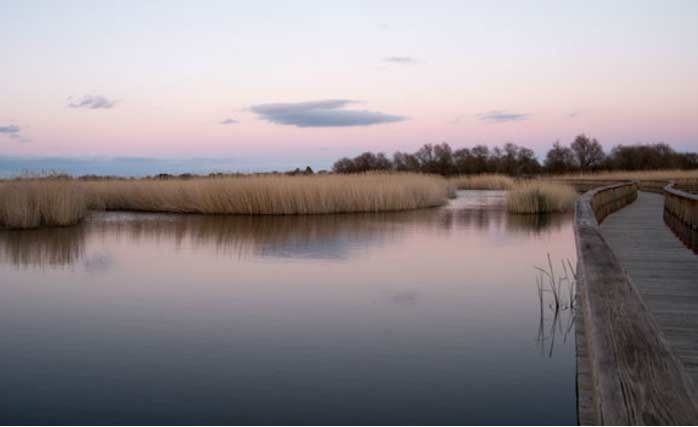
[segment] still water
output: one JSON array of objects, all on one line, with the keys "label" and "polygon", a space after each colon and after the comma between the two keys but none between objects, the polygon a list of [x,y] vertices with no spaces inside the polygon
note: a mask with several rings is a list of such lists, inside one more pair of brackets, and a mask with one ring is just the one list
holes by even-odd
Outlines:
[{"label": "still water", "polygon": [[545,266],[549,252],[555,262],[575,259],[571,216],[510,216],[503,210],[503,192],[463,191],[444,208],[399,213],[288,217],[219,217],[115,213],[95,214],[79,227],[0,233],[0,342],[3,348],[0,375],[0,423],[20,424],[575,424],[574,340],[568,316],[555,324],[547,307],[541,320],[534,266]]}]

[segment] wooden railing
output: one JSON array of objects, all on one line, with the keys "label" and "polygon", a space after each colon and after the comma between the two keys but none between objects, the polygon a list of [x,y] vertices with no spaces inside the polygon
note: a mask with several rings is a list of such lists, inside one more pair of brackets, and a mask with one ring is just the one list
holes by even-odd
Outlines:
[{"label": "wooden railing", "polygon": [[674,216],[685,224],[690,229],[698,231],[698,194],[690,194],[688,188],[677,187],[673,182],[664,188],[664,194],[665,198],[664,211]]},{"label": "wooden railing", "polygon": [[596,422],[605,425],[657,425],[668,424],[679,425],[695,423],[698,419],[698,405],[694,388],[681,363],[668,346],[654,319],[616,257],[602,236],[599,224],[606,216],[632,202],[637,196],[637,183],[622,183],[591,190],[584,194],[577,203],[575,214],[575,232],[578,261],[577,279],[583,281],[580,285],[580,309],[583,316],[587,350],[592,380],[591,392]]},{"label": "wooden railing", "polygon": [[698,193],[698,185],[692,184],[676,184],[672,182],[664,188],[664,219],[666,223],[683,243],[690,249],[698,254]]}]

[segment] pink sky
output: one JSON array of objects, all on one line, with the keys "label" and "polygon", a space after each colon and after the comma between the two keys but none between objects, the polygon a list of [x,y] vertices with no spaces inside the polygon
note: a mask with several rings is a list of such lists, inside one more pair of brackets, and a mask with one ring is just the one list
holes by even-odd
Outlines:
[{"label": "pink sky", "polygon": [[[239,157],[243,158],[305,156],[310,163],[369,150],[378,151],[413,150],[425,143],[446,141],[455,146],[512,142],[534,148],[540,156],[557,138],[566,143],[584,131],[609,148],[614,144],[664,141],[681,150],[698,149],[698,3],[692,1],[562,4],[556,2],[446,3],[426,8],[423,3],[374,2],[338,7],[319,2],[299,2],[292,8],[216,3],[198,9],[191,3],[115,3],[96,10],[79,3],[55,3],[7,2],[0,20],[0,45],[5,57],[0,72],[0,155],[66,156]],[[289,111],[259,114],[259,105],[349,99],[357,102],[309,113],[292,104]],[[237,123],[220,124],[230,118]]]}]

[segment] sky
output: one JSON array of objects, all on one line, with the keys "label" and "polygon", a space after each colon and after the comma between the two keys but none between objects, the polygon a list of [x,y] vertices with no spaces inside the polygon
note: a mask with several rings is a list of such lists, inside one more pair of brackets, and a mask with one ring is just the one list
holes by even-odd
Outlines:
[{"label": "sky", "polygon": [[328,168],[336,158],[366,151],[412,151],[426,143],[447,142],[455,147],[514,143],[531,147],[541,156],[557,140],[568,143],[580,132],[595,137],[607,148],[617,144],[665,142],[682,151],[698,149],[698,1],[357,1],[345,2],[323,1],[182,1],[46,2],[0,0],[0,163],[80,161],[139,159],[202,159],[235,170],[265,170],[301,167]]}]

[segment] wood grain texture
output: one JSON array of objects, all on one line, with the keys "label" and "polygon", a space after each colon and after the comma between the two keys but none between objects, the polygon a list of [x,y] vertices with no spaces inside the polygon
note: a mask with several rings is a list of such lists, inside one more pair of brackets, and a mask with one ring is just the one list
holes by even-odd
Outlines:
[{"label": "wood grain texture", "polygon": [[575,215],[575,232],[578,256],[578,268],[583,282],[585,303],[580,313],[584,318],[584,330],[593,383],[592,392],[598,423],[608,425],[689,425],[698,422],[698,403],[693,385],[685,368],[668,344],[655,319],[602,234],[597,220],[606,217],[634,200],[638,187],[633,184],[620,184],[586,192],[577,203]]},{"label": "wood grain texture", "polygon": [[641,193],[636,204],[631,205],[608,218],[601,226],[602,233],[621,263],[632,279],[668,341],[670,346],[691,376],[694,384],[698,384],[698,256],[687,249],[664,223],[662,218],[666,203],[660,195]]},{"label": "wood grain texture", "polygon": [[[593,383],[591,367],[591,363],[587,346],[587,339],[584,316],[577,314],[575,318],[576,371],[577,421],[579,425],[599,425],[599,420],[594,400]],[[581,276],[583,271],[577,266],[576,302],[578,312],[585,310],[586,303],[585,298],[585,282]]]}]

